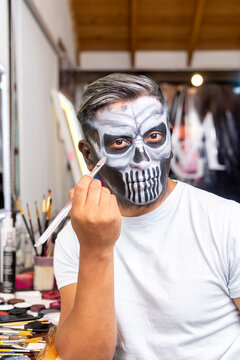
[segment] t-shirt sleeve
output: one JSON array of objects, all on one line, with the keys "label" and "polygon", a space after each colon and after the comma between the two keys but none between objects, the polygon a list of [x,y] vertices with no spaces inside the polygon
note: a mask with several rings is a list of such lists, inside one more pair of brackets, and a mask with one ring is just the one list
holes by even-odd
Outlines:
[{"label": "t-shirt sleeve", "polygon": [[237,202],[232,202],[231,211],[228,212],[229,230],[228,239],[230,247],[228,265],[229,272],[228,277],[229,280],[228,283],[229,294],[231,298],[236,298],[240,297],[240,204],[236,203]]},{"label": "t-shirt sleeve", "polygon": [[71,225],[71,221],[70,220],[57,237],[55,245],[54,254],[54,272],[56,279],[57,285],[59,289],[64,286],[77,282],[78,277],[79,261],[79,250],[80,246],[76,235]]}]

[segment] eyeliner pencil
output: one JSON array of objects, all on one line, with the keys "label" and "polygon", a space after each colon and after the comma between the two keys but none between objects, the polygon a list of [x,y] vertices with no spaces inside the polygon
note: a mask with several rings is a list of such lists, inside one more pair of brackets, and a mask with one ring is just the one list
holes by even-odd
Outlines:
[{"label": "eyeliner pencil", "polygon": [[18,198],[17,201],[16,200],[18,208],[21,214],[26,227],[28,233],[32,242],[33,246],[35,250],[36,256],[37,254],[37,253],[36,249],[34,245],[35,245],[35,243],[32,237],[32,235],[26,220],[24,213],[22,209],[21,204]]},{"label": "eyeliner pencil", "polygon": [[37,207],[37,203],[35,200],[35,206],[36,214],[38,225],[39,232],[40,236],[42,235],[42,231],[40,219],[39,214],[38,205]]},{"label": "eyeliner pencil", "polygon": [[33,227],[32,223],[30,210],[29,205],[30,204],[26,203],[27,210],[29,223],[30,224],[30,228],[34,242],[35,244],[35,240]]}]

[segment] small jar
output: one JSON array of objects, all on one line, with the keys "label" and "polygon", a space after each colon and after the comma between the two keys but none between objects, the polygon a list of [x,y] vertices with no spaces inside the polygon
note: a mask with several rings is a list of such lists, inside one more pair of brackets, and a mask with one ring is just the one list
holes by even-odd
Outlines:
[{"label": "small jar", "polygon": [[54,286],[54,280],[53,261],[53,257],[35,256],[34,259],[34,280],[33,284],[34,290],[43,291],[52,290]]}]

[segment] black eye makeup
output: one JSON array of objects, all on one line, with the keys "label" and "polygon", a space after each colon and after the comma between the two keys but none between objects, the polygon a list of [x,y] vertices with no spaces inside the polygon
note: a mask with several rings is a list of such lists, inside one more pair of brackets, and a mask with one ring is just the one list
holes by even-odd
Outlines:
[{"label": "black eye makeup", "polygon": [[143,135],[144,143],[149,146],[155,148],[160,146],[163,145],[166,140],[166,126],[163,122],[157,126],[152,128]]},{"label": "black eye makeup", "polygon": [[104,134],[103,141],[104,139],[104,145],[107,152],[111,154],[118,153],[123,153],[129,149],[130,146],[131,148],[132,142],[132,138],[124,135],[122,136],[116,136],[112,135]]}]

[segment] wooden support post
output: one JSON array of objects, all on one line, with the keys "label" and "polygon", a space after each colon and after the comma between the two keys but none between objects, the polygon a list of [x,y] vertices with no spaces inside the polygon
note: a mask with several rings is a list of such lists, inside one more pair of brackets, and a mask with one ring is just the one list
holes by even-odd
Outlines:
[{"label": "wooden support post", "polygon": [[135,60],[136,42],[136,28],[137,24],[136,20],[136,16],[137,0],[130,0],[130,39],[130,43],[131,61],[131,67],[135,67]]}]

